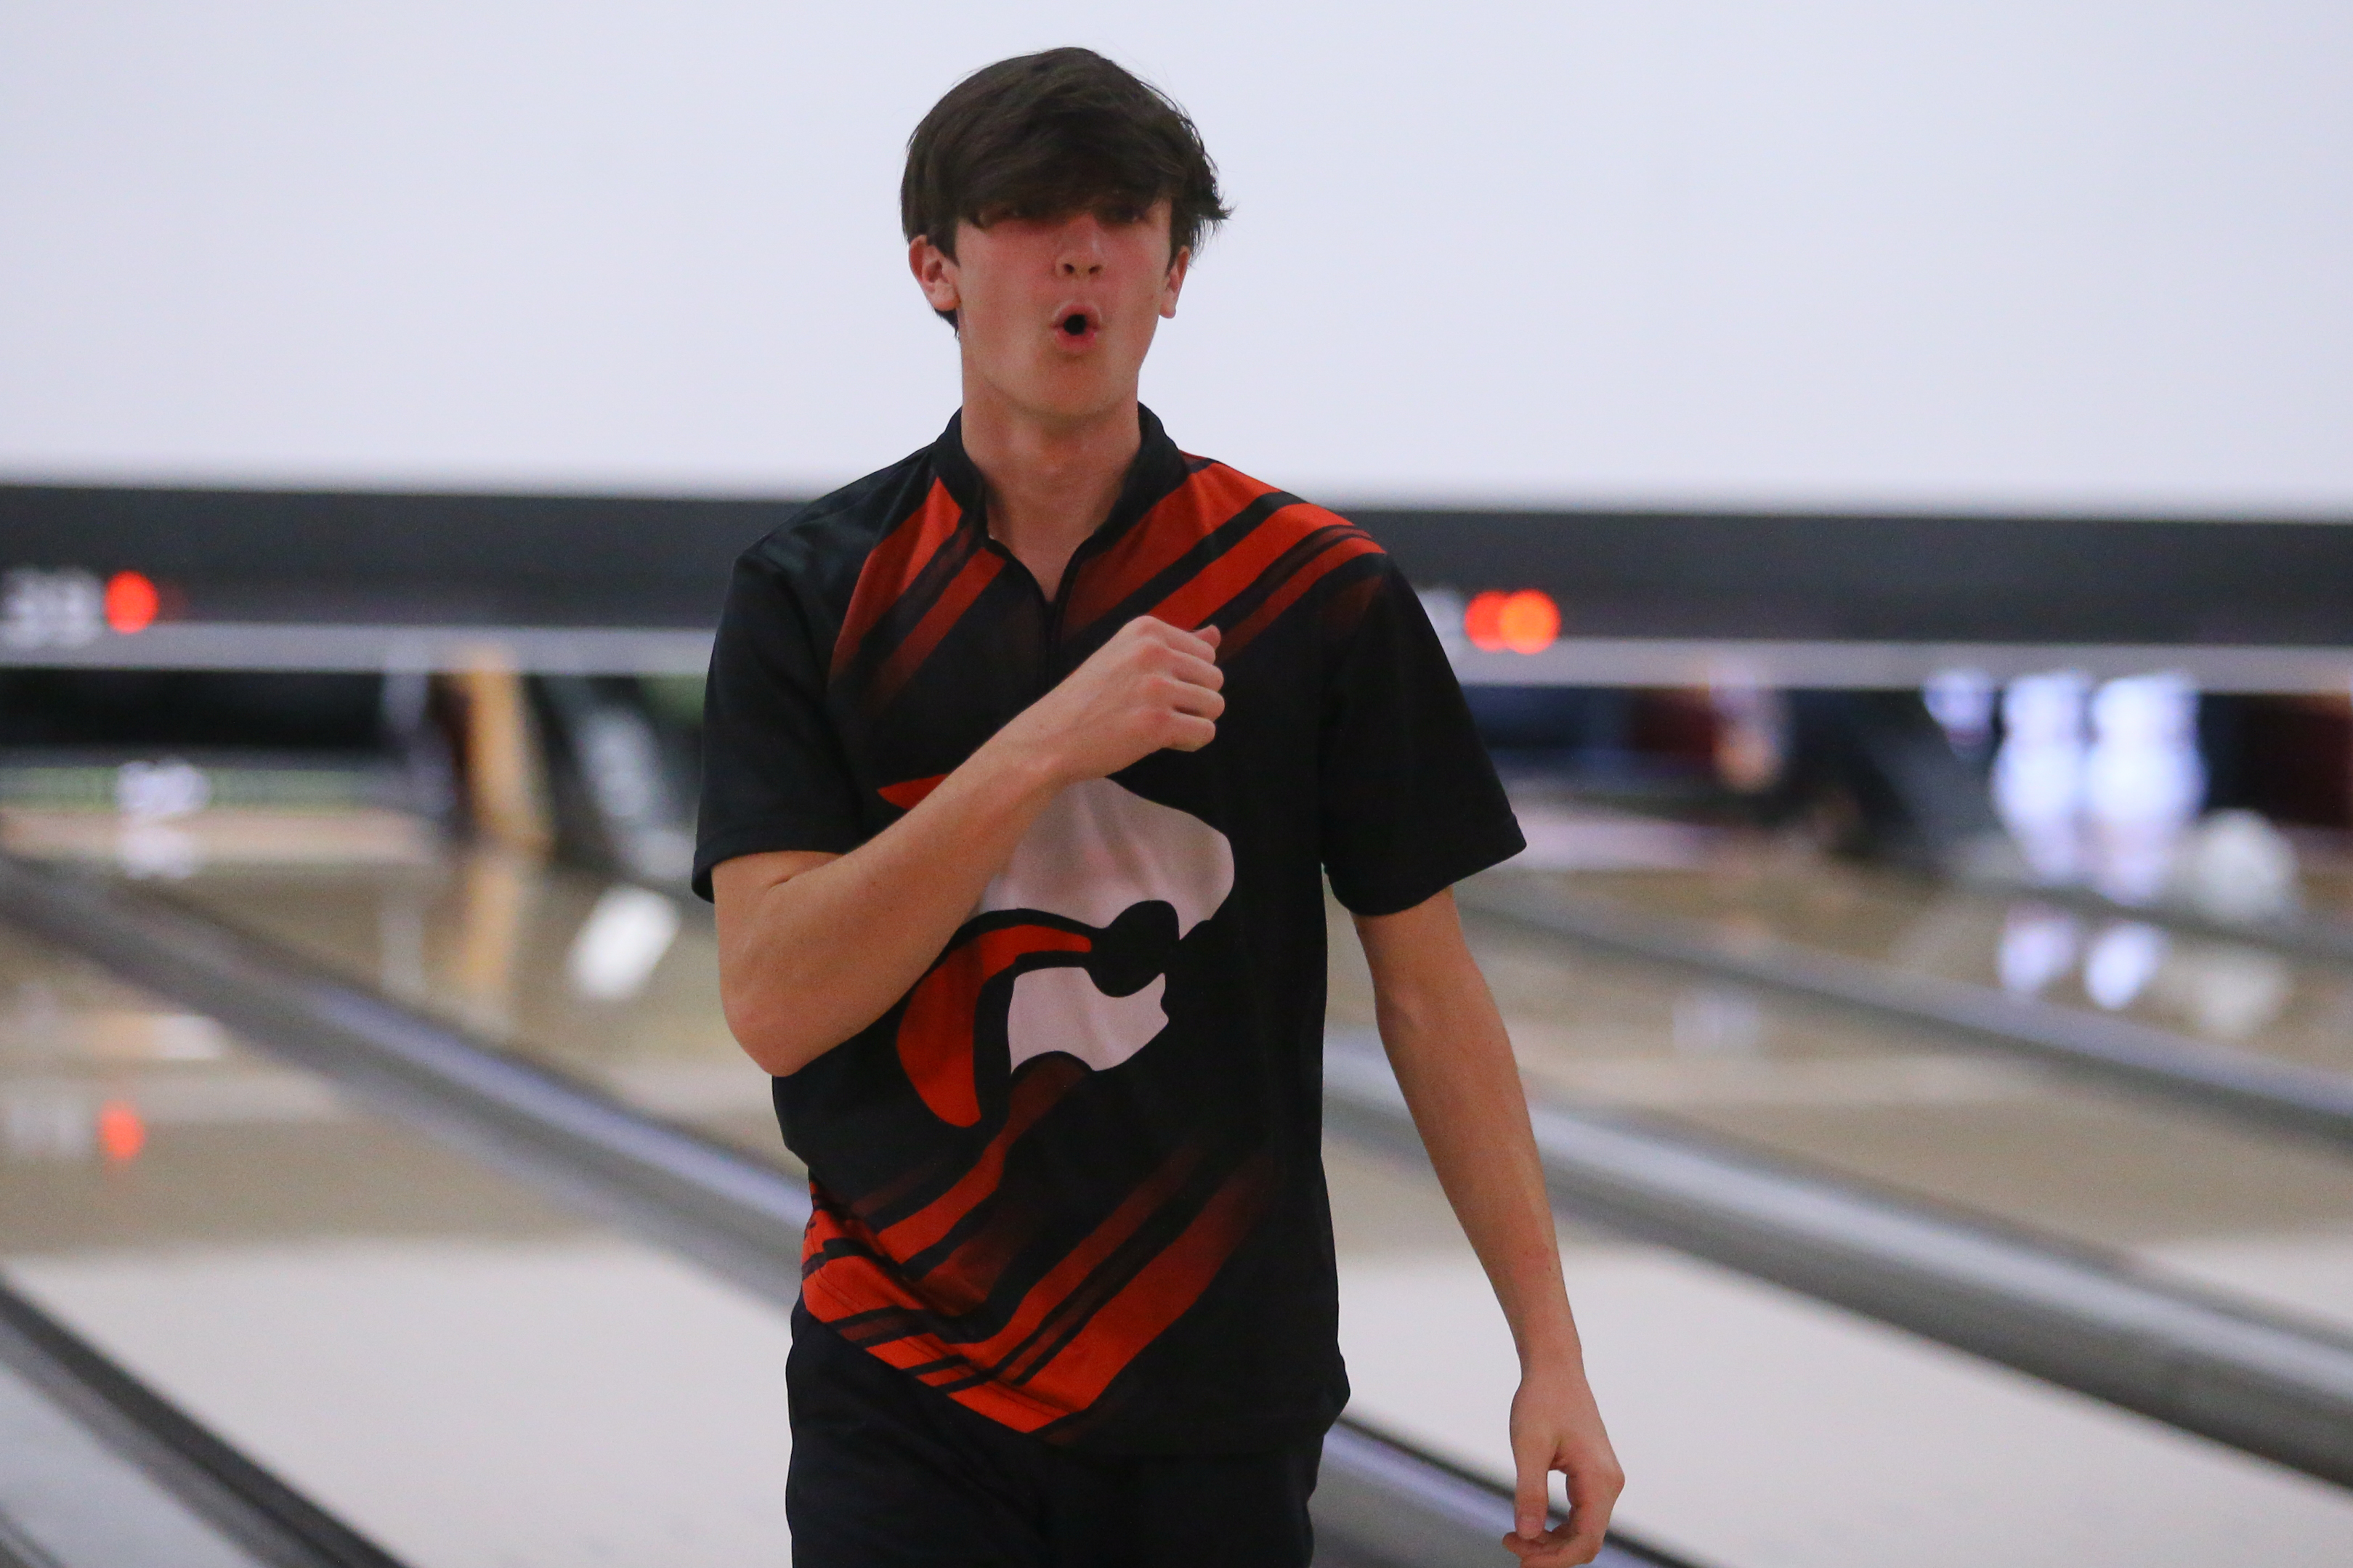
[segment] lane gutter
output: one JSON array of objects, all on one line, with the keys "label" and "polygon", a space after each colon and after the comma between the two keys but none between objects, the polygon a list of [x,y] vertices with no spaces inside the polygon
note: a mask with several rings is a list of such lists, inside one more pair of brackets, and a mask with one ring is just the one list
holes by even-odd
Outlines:
[{"label": "lane gutter", "polygon": [[397,1559],[296,1491],[5,1283],[0,1283],[0,1359],[238,1545],[274,1568],[402,1568]]}]

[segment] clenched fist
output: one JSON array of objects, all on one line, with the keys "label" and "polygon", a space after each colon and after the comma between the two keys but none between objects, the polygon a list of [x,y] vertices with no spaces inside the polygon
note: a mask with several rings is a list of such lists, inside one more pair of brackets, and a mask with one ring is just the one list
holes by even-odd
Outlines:
[{"label": "clenched fist", "polygon": [[1062,681],[1004,728],[997,742],[1042,757],[1061,784],[1104,777],[1162,748],[1196,752],[1210,742],[1224,708],[1222,672],[1214,662],[1220,632],[1214,626],[1191,633],[1145,616],[1130,622]]}]

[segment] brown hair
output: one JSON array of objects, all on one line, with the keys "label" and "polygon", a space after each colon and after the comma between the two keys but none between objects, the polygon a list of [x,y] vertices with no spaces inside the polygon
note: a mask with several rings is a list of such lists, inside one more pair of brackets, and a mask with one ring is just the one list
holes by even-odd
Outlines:
[{"label": "brown hair", "polygon": [[1167,96],[1100,54],[1077,47],[1000,60],[959,81],[924,117],[910,139],[901,193],[902,230],[909,240],[924,236],[952,258],[959,222],[980,226],[1006,217],[1049,217],[1092,209],[1143,209],[1164,198],[1171,203],[1171,260],[1178,250],[1198,250],[1211,230],[1229,215],[1218,189],[1216,171],[1189,117]]}]

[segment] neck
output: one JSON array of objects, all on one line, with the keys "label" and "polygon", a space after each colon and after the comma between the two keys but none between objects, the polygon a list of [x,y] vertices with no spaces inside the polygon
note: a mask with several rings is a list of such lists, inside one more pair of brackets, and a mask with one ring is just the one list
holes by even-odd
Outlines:
[{"label": "neck", "polygon": [[1132,397],[1102,414],[1045,420],[1008,405],[967,375],[962,425],[964,447],[987,488],[989,531],[1031,572],[1049,598],[1055,595],[1071,554],[1107,520],[1142,442],[1136,404]]}]

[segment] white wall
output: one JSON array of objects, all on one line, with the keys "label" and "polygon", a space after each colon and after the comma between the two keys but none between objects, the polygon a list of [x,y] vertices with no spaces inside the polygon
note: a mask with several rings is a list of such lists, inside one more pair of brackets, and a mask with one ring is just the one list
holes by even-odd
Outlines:
[{"label": "white wall", "polygon": [[962,72],[1005,54],[1071,40],[1100,46],[1168,88],[1197,114],[1238,207],[1147,369],[1146,394],[1183,442],[1324,500],[2058,508],[2353,516],[2353,10],[2337,4],[2095,0],[1746,4],[1674,0],[1442,7],[1205,0],[1146,8],[1006,0],[987,6],[575,0],[0,5],[0,477],[812,494],[926,440],[954,404],[953,344],[905,280],[894,203],[902,140],[924,108]]}]

